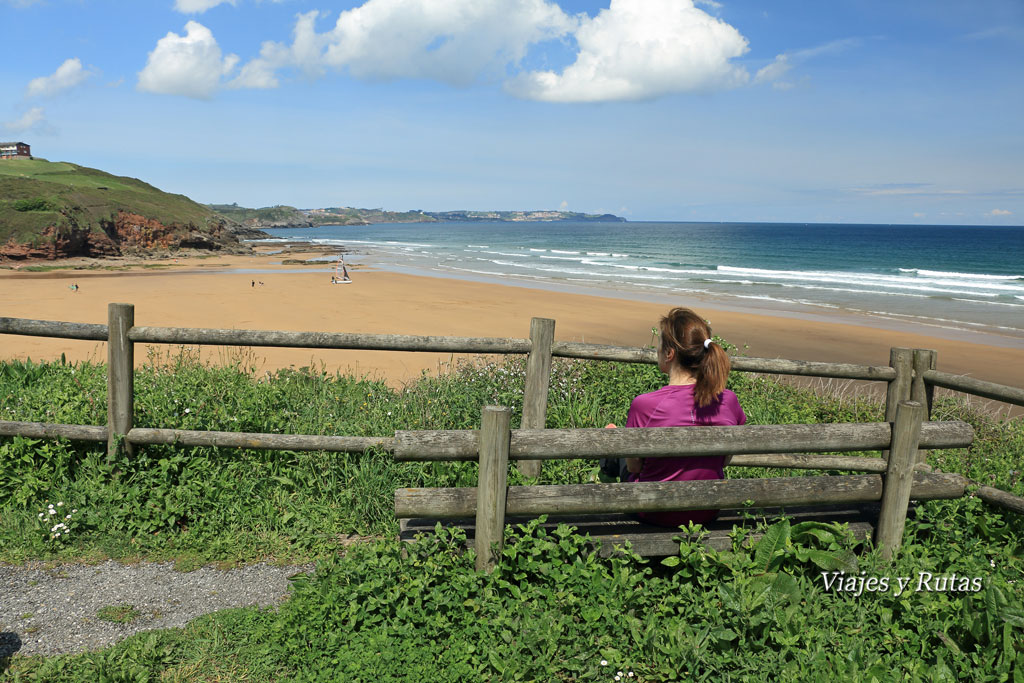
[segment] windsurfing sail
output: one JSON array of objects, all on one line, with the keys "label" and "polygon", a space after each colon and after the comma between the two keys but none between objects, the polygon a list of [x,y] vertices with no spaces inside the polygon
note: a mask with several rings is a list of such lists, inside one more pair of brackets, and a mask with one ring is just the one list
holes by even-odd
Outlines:
[{"label": "windsurfing sail", "polygon": [[[342,255],[336,264],[335,274],[332,278],[332,284],[347,284],[352,282],[351,278],[348,273],[347,268],[345,265],[343,255]],[[339,268],[341,272],[339,274]]]}]

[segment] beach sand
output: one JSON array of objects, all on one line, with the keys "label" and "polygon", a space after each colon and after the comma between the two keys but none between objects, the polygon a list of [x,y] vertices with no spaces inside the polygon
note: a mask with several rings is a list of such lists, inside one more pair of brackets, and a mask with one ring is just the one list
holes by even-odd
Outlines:
[{"label": "beach sand", "polygon": [[[304,267],[279,265],[280,256],[231,256],[158,261],[167,269],[135,268],[126,272],[91,271],[55,271],[43,273],[0,270],[0,316],[106,324],[108,302],[134,303],[136,325],[280,330],[528,338],[531,316],[556,319],[556,340],[635,346],[651,344],[651,328],[668,308],[666,304],[388,272],[355,266],[351,285],[332,285],[323,265],[315,272],[293,272]],[[887,365],[891,346],[931,348],[938,351],[938,369],[1020,387],[1024,385],[1024,350],[937,338],[926,333],[880,329],[838,318],[831,322],[763,311],[747,313],[714,309],[713,304],[682,298],[676,304],[692,307],[711,322],[715,333],[740,347],[748,356]],[[385,379],[394,387],[425,372],[438,372],[455,360],[450,354],[255,348],[246,357],[259,373],[277,368],[311,366]],[[56,359],[106,361],[105,343],[0,334],[0,359]],[[205,359],[219,363],[239,356],[239,349],[205,346],[200,352]],[[136,346],[136,364],[146,363],[148,351]],[[159,354],[176,353],[176,348],[157,345]],[[76,293],[68,287],[74,282],[81,287]]]}]

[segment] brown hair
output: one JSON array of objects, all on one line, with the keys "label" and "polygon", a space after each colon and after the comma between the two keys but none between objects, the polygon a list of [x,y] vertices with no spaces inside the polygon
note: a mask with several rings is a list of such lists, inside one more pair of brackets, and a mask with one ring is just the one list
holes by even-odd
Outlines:
[{"label": "brown hair", "polygon": [[691,373],[697,381],[694,390],[695,403],[699,407],[704,407],[717,400],[725,388],[731,365],[728,355],[718,343],[712,342],[705,346],[705,340],[712,339],[711,330],[707,323],[690,309],[677,307],[670,310],[668,314],[660,320],[661,353],[667,352],[670,348],[676,352],[673,362]]}]

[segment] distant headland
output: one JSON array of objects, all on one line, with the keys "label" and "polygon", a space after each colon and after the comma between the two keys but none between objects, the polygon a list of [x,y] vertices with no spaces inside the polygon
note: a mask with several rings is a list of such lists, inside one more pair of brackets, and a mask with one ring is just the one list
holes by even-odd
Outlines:
[{"label": "distant headland", "polygon": [[231,204],[211,204],[206,207],[225,217],[251,228],[259,229],[272,228],[299,228],[326,225],[363,225],[387,223],[474,222],[537,222],[552,221],[609,222],[626,222],[626,219],[612,214],[596,214],[551,210],[495,211],[460,210],[439,212],[417,210],[403,211],[390,211],[379,208],[373,209],[342,207],[303,209],[283,205],[254,209]]}]

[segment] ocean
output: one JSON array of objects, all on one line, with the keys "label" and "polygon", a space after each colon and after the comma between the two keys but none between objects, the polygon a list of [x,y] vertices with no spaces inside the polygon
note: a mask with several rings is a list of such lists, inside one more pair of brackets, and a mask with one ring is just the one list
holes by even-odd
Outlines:
[{"label": "ocean", "polygon": [[450,222],[266,230],[276,240],[341,246],[354,253],[347,260],[394,271],[596,293],[650,300],[742,310],[861,316],[877,324],[956,338],[984,337],[976,341],[1024,348],[1024,227],[738,223]]}]

